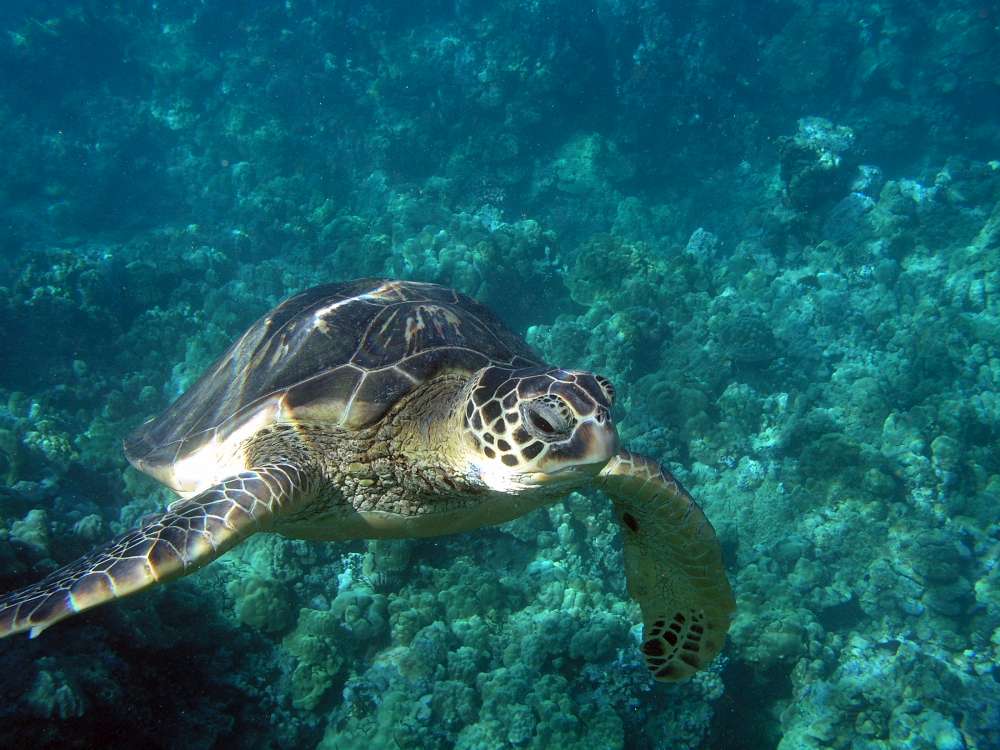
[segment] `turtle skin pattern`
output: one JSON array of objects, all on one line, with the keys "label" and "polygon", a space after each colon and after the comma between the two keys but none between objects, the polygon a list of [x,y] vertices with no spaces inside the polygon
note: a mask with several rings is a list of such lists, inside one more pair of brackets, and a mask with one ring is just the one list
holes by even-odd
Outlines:
[{"label": "turtle skin pattern", "polygon": [[676,478],[654,460],[623,450],[602,470],[597,485],[611,497],[622,531],[628,592],[640,605],[644,627],[644,636],[641,648],[648,668],[656,680],[668,682],[683,680],[708,665],[723,646],[735,604],[714,529],[701,509]]},{"label": "turtle skin pattern", "polygon": [[0,598],[0,637],[27,630],[33,638],[51,625],[65,618],[111,600],[132,594],[151,586],[185,575],[209,563],[253,533],[266,529],[272,517],[290,500],[307,492],[307,475],[293,463],[269,465],[241,473],[189,499],[175,502],[169,510],[138,528],[128,532],[76,561],[55,571],[38,583]]}]

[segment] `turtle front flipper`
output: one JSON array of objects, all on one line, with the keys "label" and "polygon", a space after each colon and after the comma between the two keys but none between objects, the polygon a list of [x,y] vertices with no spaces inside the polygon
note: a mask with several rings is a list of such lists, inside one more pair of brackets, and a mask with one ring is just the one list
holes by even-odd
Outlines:
[{"label": "turtle front flipper", "polygon": [[28,629],[32,638],[58,621],[103,603],[190,573],[207,564],[255,532],[266,529],[274,514],[300,495],[306,482],[306,474],[291,464],[273,464],[240,473],[188,499],[172,504],[169,510],[74,562],[57,570],[38,583],[0,597],[0,638]]},{"label": "turtle front flipper", "polygon": [[599,475],[598,484],[613,499],[616,516],[622,527],[628,593],[640,604],[644,626],[642,650],[648,667],[656,680],[671,682],[681,680],[706,667],[722,648],[735,606],[734,598],[724,569],[720,547],[714,529],[698,505],[671,473],[649,458],[623,451],[611,459]]}]

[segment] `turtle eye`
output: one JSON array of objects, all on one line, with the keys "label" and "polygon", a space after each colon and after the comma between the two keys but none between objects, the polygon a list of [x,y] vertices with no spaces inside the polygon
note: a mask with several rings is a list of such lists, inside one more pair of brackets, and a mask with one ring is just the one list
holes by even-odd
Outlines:
[{"label": "turtle eye", "polygon": [[529,410],[529,419],[534,427],[545,434],[554,434],[557,429],[536,410]]},{"label": "turtle eye", "polygon": [[543,439],[556,439],[567,436],[572,430],[573,419],[568,409],[560,399],[552,396],[545,396],[526,403],[523,413],[524,420],[530,432]]}]

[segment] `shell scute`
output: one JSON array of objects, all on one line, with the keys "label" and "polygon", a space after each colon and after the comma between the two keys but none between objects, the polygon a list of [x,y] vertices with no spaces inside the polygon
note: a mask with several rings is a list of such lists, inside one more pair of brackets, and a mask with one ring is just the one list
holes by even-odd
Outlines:
[{"label": "shell scute", "polygon": [[354,282],[319,286],[287,299],[251,326],[203,375],[162,414],[139,427],[125,442],[125,454],[138,469],[148,472],[178,491],[190,491],[190,481],[180,478],[174,468],[185,461],[193,465],[186,473],[195,474],[203,453],[206,466],[211,463],[213,449],[231,439],[246,439],[258,430],[280,422],[322,421],[344,429],[358,429],[377,422],[397,401],[427,379],[448,370],[470,374],[487,365],[514,368],[537,366],[541,362],[521,339],[508,330],[492,312],[469,297],[435,284],[363,278]]},{"label": "shell scute", "polygon": [[284,402],[286,407],[300,417],[319,419],[328,414],[338,414],[346,408],[361,381],[364,376],[364,371],[354,366],[346,365],[325,371],[288,389]]}]

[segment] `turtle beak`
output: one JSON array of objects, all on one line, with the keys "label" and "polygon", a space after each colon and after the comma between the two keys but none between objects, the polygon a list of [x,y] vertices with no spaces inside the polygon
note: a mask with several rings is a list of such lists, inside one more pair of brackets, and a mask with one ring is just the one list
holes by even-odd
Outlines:
[{"label": "turtle beak", "polygon": [[594,418],[588,419],[578,426],[573,442],[579,442],[582,449],[581,462],[594,469],[594,473],[599,472],[604,466],[620,449],[619,437],[616,428],[607,417],[600,421]]},{"label": "turtle beak", "polygon": [[546,461],[545,471],[529,474],[534,484],[546,484],[596,476],[619,450],[620,444],[616,428],[607,415],[600,417],[593,417],[583,420],[576,428],[571,439],[563,444],[554,445]]}]

